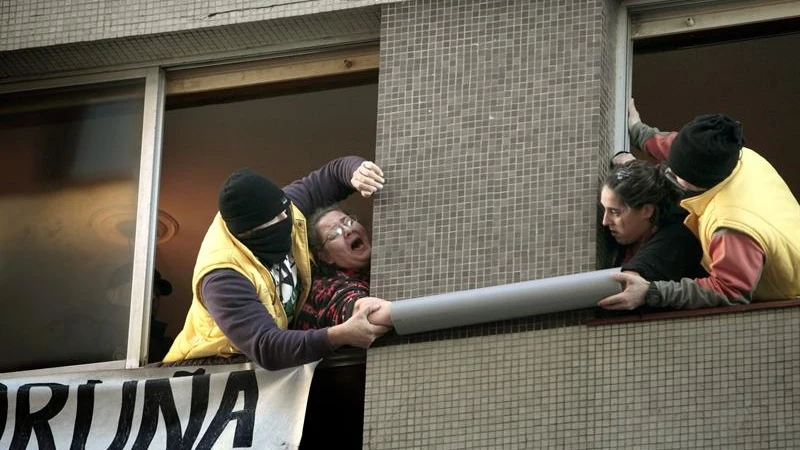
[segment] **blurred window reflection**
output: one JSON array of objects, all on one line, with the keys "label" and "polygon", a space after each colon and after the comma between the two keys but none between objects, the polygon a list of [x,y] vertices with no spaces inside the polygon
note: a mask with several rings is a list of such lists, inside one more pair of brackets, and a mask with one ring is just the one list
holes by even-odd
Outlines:
[{"label": "blurred window reflection", "polygon": [[119,271],[132,261],[143,112],[144,80],[132,81],[0,96],[0,223],[0,288],[3,313],[0,317],[1,372],[110,361],[125,359],[130,308],[131,271]]}]

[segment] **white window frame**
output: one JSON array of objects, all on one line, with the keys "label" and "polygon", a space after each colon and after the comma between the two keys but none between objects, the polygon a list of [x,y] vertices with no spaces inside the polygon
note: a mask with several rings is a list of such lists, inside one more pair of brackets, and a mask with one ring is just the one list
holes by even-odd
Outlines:
[{"label": "white window frame", "polygon": [[153,280],[155,253],[155,242],[157,238],[157,224],[163,127],[165,88],[165,72],[158,68],[146,69],[141,149],[137,204],[137,214],[133,261],[133,277],[131,299],[144,299],[140,307],[131,307],[130,314],[126,368],[138,368],[147,363],[147,346],[143,344],[149,341]]},{"label": "white window frame", "polygon": [[133,277],[131,285],[131,299],[128,340],[126,358],[122,360],[2,373],[0,379],[47,375],[74,372],[138,368],[147,362],[147,342],[149,335],[152,287],[153,282],[151,274],[154,269],[154,262],[162,138],[164,99],[164,72],[158,67],[147,68],[24,82],[0,86],[0,94],[10,94],[49,89],[137,79],[144,79],[145,85],[140,163],[138,179],[136,222],[133,257]]}]

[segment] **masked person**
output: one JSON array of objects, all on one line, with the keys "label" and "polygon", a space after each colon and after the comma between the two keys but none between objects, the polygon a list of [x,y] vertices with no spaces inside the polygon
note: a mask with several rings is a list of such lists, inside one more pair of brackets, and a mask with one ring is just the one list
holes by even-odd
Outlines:
[{"label": "masked person", "polygon": [[[709,275],[701,278],[684,278],[679,281],[648,281],[634,274],[622,273],[613,276],[625,286],[621,293],[607,297],[599,302],[600,306],[611,309],[633,309],[645,303],[653,307],[697,308],[748,303],[753,300],[773,300],[800,297],[800,206],[784,181],[770,163],[754,151],[744,146],[742,125],[723,114],[700,115],[683,127],[679,133],[663,133],[642,123],[632,99],[629,105],[629,128],[632,144],[660,162],[665,161],[674,180],[686,193],[680,204],[688,213],[684,223],[699,238],[703,252],[702,263]],[[616,162],[630,157],[626,155],[617,155]]]},{"label": "masked person", "polygon": [[338,348],[345,345],[366,348],[389,328],[371,324],[367,317],[379,306],[368,303],[345,322],[335,326],[313,330],[287,330],[307,299],[312,284],[305,216],[315,209],[343,199],[356,190],[366,197],[382,188],[384,180],[380,168],[373,163],[352,156],[335,160],[282,190],[269,180],[248,169],[236,170],[223,184],[219,193],[219,209],[201,245],[193,274],[193,298],[184,326],[164,359],[165,365],[187,365],[243,361],[242,354],[269,371],[301,365],[329,356]]}]

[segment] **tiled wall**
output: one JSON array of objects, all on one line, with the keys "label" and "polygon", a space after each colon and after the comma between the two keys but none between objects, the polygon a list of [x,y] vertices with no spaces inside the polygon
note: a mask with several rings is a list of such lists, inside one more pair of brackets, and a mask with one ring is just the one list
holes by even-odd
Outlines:
[{"label": "tiled wall", "polygon": [[[125,15],[127,22],[107,23],[104,15],[96,17],[69,16],[69,20],[59,18],[56,7],[44,9],[47,13],[32,20],[27,16],[35,12],[19,7],[5,7],[0,4],[0,45],[6,46],[0,52],[0,83],[9,83],[21,80],[26,81],[36,77],[52,77],[67,73],[104,72],[132,67],[173,66],[185,64],[218,63],[220,59],[248,58],[278,55],[288,52],[377,40],[380,17],[379,6],[337,10],[313,14],[274,18],[270,20],[256,20],[260,17],[248,9],[247,21],[225,25],[192,23],[198,27],[169,31],[177,27],[162,26],[156,29],[148,22],[149,16]],[[96,19],[103,34],[94,33],[91,19]],[[174,5],[174,9],[167,16],[189,13]],[[121,10],[135,7],[136,1],[129,6],[118,5]],[[199,2],[194,8],[208,7],[207,2]],[[114,16],[113,10],[103,10],[109,17]],[[336,2],[352,6],[361,2]],[[112,39],[100,39],[102,36],[122,36]],[[62,36],[62,28],[71,30]],[[186,2],[187,8],[197,2]],[[303,2],[307,7],[316,2]],[[80,38],[67,37],[79,33]]]},{"label": "tiled wall", "polygon": [[381,22],[381,51],[376,158],[388,173],[387,187],[376,202],[372,275],[373,291],[392,300],[560,275],[595,269],[595,222],[598,155],[609,150],[601,148],[601,85],[602,1],[436,1],[430,0],[385,5]]},{"label": "tiled wall", "polygon": [[[612,75],[601,72],[610,67],[610,42],[604,42],[613,4],[596,1],[446,1],[430,0],[384,5],[381,21],[381,53],[376,158],[387,174],[388,182],[375,204],[372,294],[394,300],[587,271],[596,269],[596,196],[600,163],[610,152],[609,113]],[[422,338],[434,341],[423,345],[416,336],[368,352],[367,398],[364,436],[365,448],[508,448],[501,436],[519,436],[518,445],[529,439],[530,417],[518,413],[517,405],[534,414],[545,404],[554,409],[553,424],[581,412],[571,407],[583,388],[576,374],[565,377],[574,364],[585,366],[587,362],[562,356],[576,353],[582,343],[572,335],[583,314],[579,312],[430,333]],[[560,370],[558,383],[530,398],[519,393],[534,390],[527,367],[538,364]],[[553,335],[553,342],[538,344],[524,336]],[[473,348],[492,348],[476,359]]]},{"label": "tiled wall", "polygon": [[625,449],[797,449],[800,435],[800,308],[792,308],[736,314],[600,327],[569,327],[377,348],[369,351],[367,370],[364,449]]},{"label": "tiled wall", "polygon": [[[616,134],[612,131],[622,129],[626,125],[616,123],[614,115],[615,84],[617,73],[615,54],[617,47],[617,24],[619,6],[616,1],[604,1],[604,12],[602,16],[600,66],[600,94],[597,99],[599,106],[599,123],[597,132],[601,141],[596,162],[598,178],[598,186],[601,185],[610,171],[610,158],[616,151],[614,139]],[[597,252],[598,264],[604,267],[612,265],[614,256],[610,254],[609,249],[616,246],[607,229],[603,227],[597,227]],[[602,223],[602,218],[598,196],[597,201],[598,222]]]},{"label": "tiled wall", "polygon": [[90,41],[192,30],[249,22],[303,16],[397,1],[393,0],[310,0],[306,1],[284,0],[138,0],[134,1],[116,0],[81,0],[63,1],[41,0],[12,0],[0,2],[0,52],[4,51]]},{"label": "tiled wall", "polygon": [[[387,172],[388,184],[375,203],[372,294],[395,300],[596,269],[597,262],[596,198],[599,179],[606,174],[613,143],[615,1],[512,1],[426,0],[384,5],[381,21],[381,58],[376,159]],[[368,352],[364,449],[710,448],[796,448],[800,433],[795,405],[800,401],[800,308],[591,328],[580,324],[592,311],[580,311],[389,339]]]}]

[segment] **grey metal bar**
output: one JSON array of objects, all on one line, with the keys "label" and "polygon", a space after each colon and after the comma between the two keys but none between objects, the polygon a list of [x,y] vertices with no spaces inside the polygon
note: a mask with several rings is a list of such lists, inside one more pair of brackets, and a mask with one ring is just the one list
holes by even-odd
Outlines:
[{"label": "grey metal bar", "polygon": [[549,313],[592,307],[598,300],[621,291],[621,285],[609,276],[615,272],[619,272],[620,268],[614,268],[497,286],[461,291],[403,300],[393,302],[391,314],[396,332],[401,335]]}]

